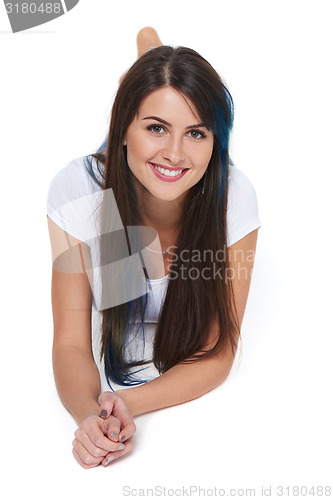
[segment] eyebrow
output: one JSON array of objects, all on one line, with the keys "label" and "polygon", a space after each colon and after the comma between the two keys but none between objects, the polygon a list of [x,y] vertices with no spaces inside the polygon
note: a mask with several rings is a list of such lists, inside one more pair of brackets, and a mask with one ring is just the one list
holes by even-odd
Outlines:
[{"label": "eyebrow", "polygon": [[[142,119],[145,120],[152,119],[160,122],[168,126],[172,127],[172,125],[168,122],[156,116],[149,116]],[[200,124],[196,124],[188,126],[185,128],[187,129],[200,127],[204,127],[208,130],[211,130],[203,123],[198,123]]]}]

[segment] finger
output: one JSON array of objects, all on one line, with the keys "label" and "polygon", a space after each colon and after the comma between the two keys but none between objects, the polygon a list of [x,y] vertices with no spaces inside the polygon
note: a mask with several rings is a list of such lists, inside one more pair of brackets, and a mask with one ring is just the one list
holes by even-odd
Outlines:
[{"label": "finger", "polygon": [[[116,394],[106,391],[101,394],[98,399],[98,403],[101,409],[101,414],[104,410],[104,415],[109,415],[110,413],[120,421],[120,425],[121,431],[119,435],[119,441],[123,442],[133,435],[136,431],[136,427],[134,423],[133,418],[127,407],[127,406],[123,399]],[[107,435],[110,436],[110,433]]]},{"label": "finger", "polygon": [[92,456],[86,449],[79,441],[75,439],[73,442],[73,453],[78,462],[85,468],[97,467],[96,466],[102,461],[103,457],[97,458]]},{"label": "finger", "polygon": [[119,450],[120,442],[115,442],[111,440],[106,436],[107,432],[106,422],[100,419],[100,428],[95,428],[89,429],[86,431],[89,438],[93,444],[97,447],[108,451],[108,452],[112,451],[113,452]]},{"label": "finger", "polygon": [[121,431],[119,435],[119,441],[123,442],[133,435],[136,431],[136,427],[133,418],[128,409],[124,401],[118,399],[114,405],[113,414],[121,423]]},{"label": "finger", "polygon": [[107,427],[107,435],[111,441],[116,442],[120,441],[119,440],[119,435],[121,427],[121,423],[120,423],[119,419],[118,419],[112,415],[106,419],[104,423]]},{"label": "finger", "polygon": [[[111,450],[98,447],[94,444],[86,433],[79,428],[79,429],[76,430],[74,434],[75,438],[90,454],[91,455],[96,458],[101,457],[103,457]],[[74,440],[73,442],[73,447],[74,445]]]},{"label": "finger", "polygon": [[88,465],[83,462],[77,452],[73,448],[72,452],[74,457],[79,464],[80,465],[85,469],[89,469],[97,466],[95,465]]},{"label": "finger", "polygon": [[131,451],[133,448],[133,438],[131,437],[126,441],[124,449],[121,451],[116,452],[107,454],[101,463],[104,467],[108,465],[112,462]]},{"label": "finger", "polygon": [[119,441],[123,443],[123,442],[127,442],[127,440],[133,436],[136,431],[136,427],[134,423],[135,422],[132,422],[130,423],[124,427],[122,429],[119,435]]},{"label": "finger", "polygon": [[110,390],[105,392],[101,393],[99,397],[98,398],[98,403],[100,407],[100,411],[99,416],[103,419],[105,419],[109,417],[112,413],[114,405],[114,399]]}]

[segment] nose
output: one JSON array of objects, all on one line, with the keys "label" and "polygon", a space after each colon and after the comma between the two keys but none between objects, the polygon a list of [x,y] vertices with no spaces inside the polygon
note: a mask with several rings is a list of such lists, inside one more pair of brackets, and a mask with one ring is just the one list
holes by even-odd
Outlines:
[{"label": "nose", "polygon": [[185,155],[183,147],[182,138],[173,137],[169,137],[166,145],[163,151],[163,158],[168,160],[173,164],[175,165],[185,160]]}]

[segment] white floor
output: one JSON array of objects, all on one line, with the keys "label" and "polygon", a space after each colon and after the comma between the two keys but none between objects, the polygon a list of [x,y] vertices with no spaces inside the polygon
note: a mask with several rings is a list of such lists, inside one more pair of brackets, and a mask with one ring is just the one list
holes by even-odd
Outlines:
[{"label": "white floor", "polygon": [[[328,3],[252,1],[206,3],[195,1],[181,3],[170,0],[167,5],[131,2],[113,7],[107,0],[100,0],[98,12],[89,2],[82,2],[65,16],[53,21],[40,35],[0,33],[3,73],[0,96],[2,149],[1,160],[2,301],[1,393],[2,397],[1,470],[7,498],[60,499],[120,498],[127,496],[224,496],[234,496],[233,487],[239,496],[264,496],[291,498],[303,487],[302,494],[328,496],[332,467],[332,291],[331,236],[332,220],[332,76],[329,69],[332,41]],[[134,450],[130,455],[104,468],[82,470],[71,456],[71,444],[76,424],[60,403],[54,386],[51,363],[52,319],[50,292],[51,258],[46,224],[45,203],[47,188],[53,174],[73,158],[90,153],[103,138],[117,79],[135,58],[135,35],[145,25],[155,26],[167,44],[192,46],[208,59],[226,79],[236,104],[235,128],[232,139],[232,156],[237,166],[246,173],[256,187],[262,224],[251,290],[243,326],[243,353],[241,361],[222,386],[194,402],[138,417]],[[0,32],[9,29],[1,16]],[[123,48],[124,63],[114,46]]]}]

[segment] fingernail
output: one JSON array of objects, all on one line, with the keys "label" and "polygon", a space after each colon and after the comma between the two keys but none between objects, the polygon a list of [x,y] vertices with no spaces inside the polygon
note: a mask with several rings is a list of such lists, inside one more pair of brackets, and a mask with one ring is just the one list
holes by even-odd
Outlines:
[{"label": "fingernail", "polygon": [[123,450],[125,447],[124,443],[123,445],[122,443],[120,446],[119,444],[118,450]]},{"label": "fingernail", "polygon": [[100,413],[99,416],[104,419],[107,417],[107,412],[104,408]]},{"label": "fingernail", "polygon": [[110,437],[112,438],[116,438],[117,441],[119,438],[118,433],[114,432],[112,433],[111,433]]},{"label": "fingernail", "polygon": [[126,436],[122,436],[120,439],[121,442],[124,442],[126,440]]},{"label": "fingernail", "polygon": [[113,461],[115,457],[111,456],[110,456],[104,464],[104,466],[105,468],[108,464],[109,466],[109,463]]}]

